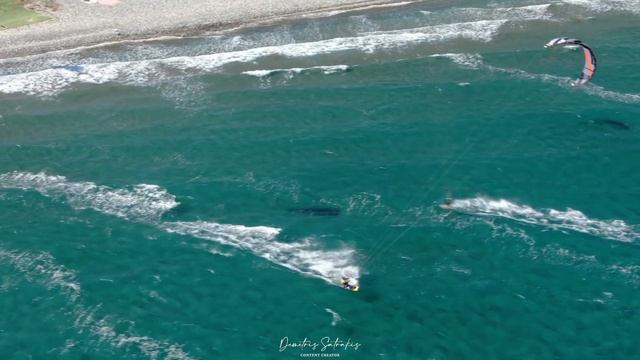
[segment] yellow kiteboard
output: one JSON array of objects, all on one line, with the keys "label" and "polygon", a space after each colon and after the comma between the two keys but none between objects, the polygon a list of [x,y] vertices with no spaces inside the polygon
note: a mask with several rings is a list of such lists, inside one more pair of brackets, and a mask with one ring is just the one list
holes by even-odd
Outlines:
[{"label": "yellow kiteboard", "polygon": [[343,277],[341,279],[341,284],[344,289],[356,292],[357,291],[359,290],[359,284],[354,285],[356,286],[351,286],[348,284],[350,279]]}]

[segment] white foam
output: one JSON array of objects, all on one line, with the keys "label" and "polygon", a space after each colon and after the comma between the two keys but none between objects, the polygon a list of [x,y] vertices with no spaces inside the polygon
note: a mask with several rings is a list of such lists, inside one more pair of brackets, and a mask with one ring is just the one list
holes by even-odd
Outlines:
[{"label": "white foam", "polygon": [[447,209],[474,215],[508,218],[519,222],[536,225],[555,230],[571,230],[607,239],[628,242],[638,239],[640,235],[633,226],[627,224],[621,220],[605,220],[591,219],[580,211],[569,208],[564,211],[552,209],[535,209],[529,206],[517,204],[504,199],[497,200],[484,197],[478,197],[467,199],[454,199]]},{"label": "white foam", "polygon": [[331,314],[332,316],[332,321],[331,325],[334,326],[340,321],[342,320],[342,319],[338,313],[333,310],[329,308],[325,308],[325,311]]},{"label": "white foam", "polygon": [[548,10],[551,4],[539,4],[517,7],[495,8],[453,8],[435,13],[423,12],[424,15],[434,15],[441,18],[443,17],[460,21],[468,21],[472,19],[494,20],[507,19],[511,21],[549,20],[552,16]]},{"label": "white foam", "polygon": [[516,69],[506,69],[491,67],[492,70],[502,72],[508,73],[520,78],[525,79],[539,80],[545,82],[553,83],[561,87],[568,89],[575,89],[583,91],[587,94],[609,100],[632,104],[636,104],[640,103],[640,94],[634,93],[624,93],[608,90],[603,87],[590,82],[584,85],[576,87],[574,79],[567,77],[562,77],[546,74],[534,74]]},{"label": "white foam", "polygon": [[400,30],[364,34],[354,37],[335,38],[312,42],[295,43],[189,57],[187,56],[158,59],[85,65],[69,68],[56,68],[27,73],[0,76],[0,93],[18,93],[51,95],[75,83],[101,84],[111,82],[135,85],[155,82],[172,73],[194,72],[198,73],[214,71],[229,63],[247,63],[266,56],[305,57],[344,51],[360,51],[370,53],[380,49],[398,48],[416,44],[448,41],[456,39],[467,39],[489,42],[507,20],[483,20],[474,22],[455,23]]},{"label": "white foam", "polygon": [[204,250],[213,255],[227,257],[232,257],[233,253],[229,252],[225,252],[219,249],[219,246],[214,244],[208,245],[210,244],[204,245],[204,244],[201,246],[197,246],[197,248]]},{"label": "white foam", "polygon": [[561,77],[548,74],[537,74],[529,73],[525,71],[517,69],[500,68],[489,66],[489,68],[494,71],[507,73],[522,79],[526,79],[537,80],[550,83],[554,83],[558,86],[568,89],[577,89],[583,91],[587,94],[609,100],[614,100],[620,102],[632,104],[636,104],[640,103],[640,94],[634,93],[624,93],[608,90],[603,87],[590,82],[584,85],[578,87],[574,86],[575,80],[568,77]]},{"label": "white foam", "polygon": [[505,68],[501,68],[486,64],[479,54],[451,53],[445,54],[434,54],[429,57],[438,57],[447,58],[464,68],[479,70],[487,70],[495,72],[505,73],[522,79],[536,80],[554,84],[561,87],[574,90],[580,90],[590,95],[596,96],[604,99],[633,104],[640,104],[640,93],[623,93],[607,90],[603,87],[590,82],[582,86],[574,87],[574,79],[567,77],[563,77],[547,74],[536,74],[527,72],[519,69]]},{"label": "white foam", "polygon": [[89,208],[103,213],[120,217],[130,220],[148,223],[154,223],[160,228],[166,231],[208,240],[246,250],[277,264],[301,273],[320,278],[332,284],[338,284],[341,276],[347,274],[353,277],[359,278],[359,269],[354,260],[355,250],[348,248],[333,250],[324,250],[310,238],[301,242],[283,243],[275,240],[281,229],[265,226],[255,226],[251,227],[202,221],[190,222],[160,222],[161,215],[178,205],[173,195],[157,185],[138,185],[130,189],[115,189],[90,182],[71,182],[62,176],[48,175],[44,173],[10,172],[0,175],[0,188],[14,188],[37,191],[46,196],[63,199],[73,207],[79,209]]},{"label": "white foam", "polygon": [[92,182],[75,182],[69,181],[63,176],[49,175],[44,173],[16,172],[0,174],[0,188],[14,188],[28,190],[34,190],[48,197],[65,199],[73,208],[82,209],[90,208],[100,212],[132,220],[150,222],[159,221],[161,216],[166,212],[179,205],[174,196],[170,194],[164,189],[156,185],[140,184],[128,189],[116,189],[96,184]]},{"label": "white foam", "polygon": [[[275,73],[282,72],[286,72],[287,69],[275,69],[271,70],[258,70],[246,71],[242,73],[244,74],[256,77],[264,77],[269,76]],[[295,69],[290,69],[293,70]]]},{"label": "white foam", "polygon": [[290,68],[282,69],[260,70],[245,71],[244,74],[256,77],[264,77],[271,76],[277,74],[284,73],[288,75],[306,73],[311,72],[318,71],[324,74],[332,74],[346,71],[351,68],[347,65],[333,65],[329,66],[315,66],[303,68]]},{"label": "white foam", "polygon": [[622,275],[630,280],[636,284],[640,284],[640,265],[632,264],[613,264],[606,268],[607,271]]},{"label": "white foam", "polygon": [[636,14],[640,14],[640,0],[563,0],[560,2],[567,4],[579,6],[598,13],[605,12],[630,12]]},{"label": "white foam", "polygon": [[585,86],[581,87],[586,93],[606,99],[632,104],[640,104],[640,93],[623,93],[607,90],[601,86],[596,85],[592,83],[589,83]]},{"label": "white foam", "polygon": [[496,20],[485,20],[437,25],[408,29],[374,32],[366,33],[359,37],[355,38],[343,38],[346,39],[355,39],[357,47],[367,52],[372,52],[377,49],[404,46],[410,44],[426,42],[439,42],[461,38],[487,42],[491,40],[501,26],[509,20],[505,19],[498,19]]},{"label": "white foam", "polygon": [[23,253],[15,251],[8,251],[0,248],[0,259],[4,260],[27,276],[28,281],[34,281],[39,277],[44,278],[46,287],[50,289],[55,288],[60,288],[74,300],[80,295],[81,287],[76,278],[75,272],[55,263],[55,259],[49,254],[45,252],[37,254]]},{"label": "white foam", "polygon": [[350,214],[356,214],[364,216],[389,216],[393,213],[392,209],[383,203],[381,194],[362,192],[364,193],[357,193],[350,196],[345,200],[347,204],[346,208],[346,212]]},{"label": "white foam", "polygon": [[165,222],[160,227],[168,232],[187,235],[216,242],[249,251],[272,262],[300,273],[320,278],[334,285],[338,284],[341,276],[345,274],[352,274],[355,278],[359,277],[360,271],[354,260],[355,250],[348,248],[329,250],[323,249],[311,239],[306,239],[301,242],[283,243],[275,239],[281,229],[264,226],[249,227],[241,225],[218,224],[213,222],[198,221],[194,222]]},{"label": "white foam", "polygon": [[[100,342],[105,342],[116,348],[135,348],[152,360],[158,359],[171,360],[186,360],[193,359],[177,344],[173,344],[146,336],[139,336],[117,332],[109,319],[113,317],[107,316],[97,319],[99,307],[86,307],[81,301],[81,285],[77,282],[75,272],[61,265],[57,264],[54,257],[50,254],[45,252],[34,254],[26,252],[10,251],[0,248],[0,260],[9,264],[25,276],[28,281],[42,284],[50,290],[57,290],[67,297],[67,303],[74,317],[74,327],[81,333],[88,330],[91,335],[97,337]],[[67,343],[60,353],[64,353],[72,343]]]},{"label": "white foam", "polygon": [[476,54],[454,53],[445,53],[441,54],[433,54],[428,57],[445,58],[449,59],[456,64],[466,68],[474,69],[478,69],[483,66],[485,66],[480,55]]}]

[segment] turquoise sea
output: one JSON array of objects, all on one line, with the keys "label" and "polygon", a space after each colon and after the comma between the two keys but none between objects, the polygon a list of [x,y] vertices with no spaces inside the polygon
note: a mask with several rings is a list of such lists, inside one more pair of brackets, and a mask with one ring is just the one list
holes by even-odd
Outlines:
[{"label": "turquoise sea", "polygon": [[[209,36],[127,43],[0,61],[0,359],[297,359],[302,358],[391,359],[640,359],[640,84],[640,2],[611,0],[425,1],[344,13]],[[545,42],[560,35],[581,39],[595,50],[599,66],[593,82],[581,87],[570,86],[582,70],[583,54],[574,48],[543,49]],[[360,292],[347,291],[338,286],[341,274],[360,278]],[[449,196],[453,199],[447,210],[438,206]]]}]

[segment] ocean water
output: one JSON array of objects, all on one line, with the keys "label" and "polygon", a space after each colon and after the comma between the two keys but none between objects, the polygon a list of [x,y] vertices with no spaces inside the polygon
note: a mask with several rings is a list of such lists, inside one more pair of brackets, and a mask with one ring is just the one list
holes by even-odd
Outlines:
[{"label": "ocean water", "polygon": [[[0,357],[4,359],[290,359],[316,357],[354,359],[640,359],[640,247],[640,161],[640,2],[615,0],[503,1],[429,1],[346,13],[224,34],[175,40],[135,42],[0,61]],[[570,86],[582,68],[582,53],[571,49],[543,49],[545,42],[560,35],[580,38],[594,48],[600,64],[593,82],[580,88]],[[360,292],[344,291],[338,284],[341,274],[360,278]],[[447,210],[439,206],[449,195],[453,199]]]}]

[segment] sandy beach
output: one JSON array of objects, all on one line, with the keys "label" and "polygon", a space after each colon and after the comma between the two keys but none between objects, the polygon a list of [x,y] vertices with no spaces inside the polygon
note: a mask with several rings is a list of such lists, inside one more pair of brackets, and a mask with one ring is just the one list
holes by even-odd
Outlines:
[{"label": "sandy beach", "polygon": [[18,57],[115,41],[144,39],[165,36],[187,36],[265,24],[308,16],[320,16],[329,15],[337,11],[344,11],[396,3],[408,3],[391,0],[236,0],[191,0],[187,2],[180,0],[58,0],[57,10],[48,14],[53,19],[41,23],[0,31],[0,58]]}]

